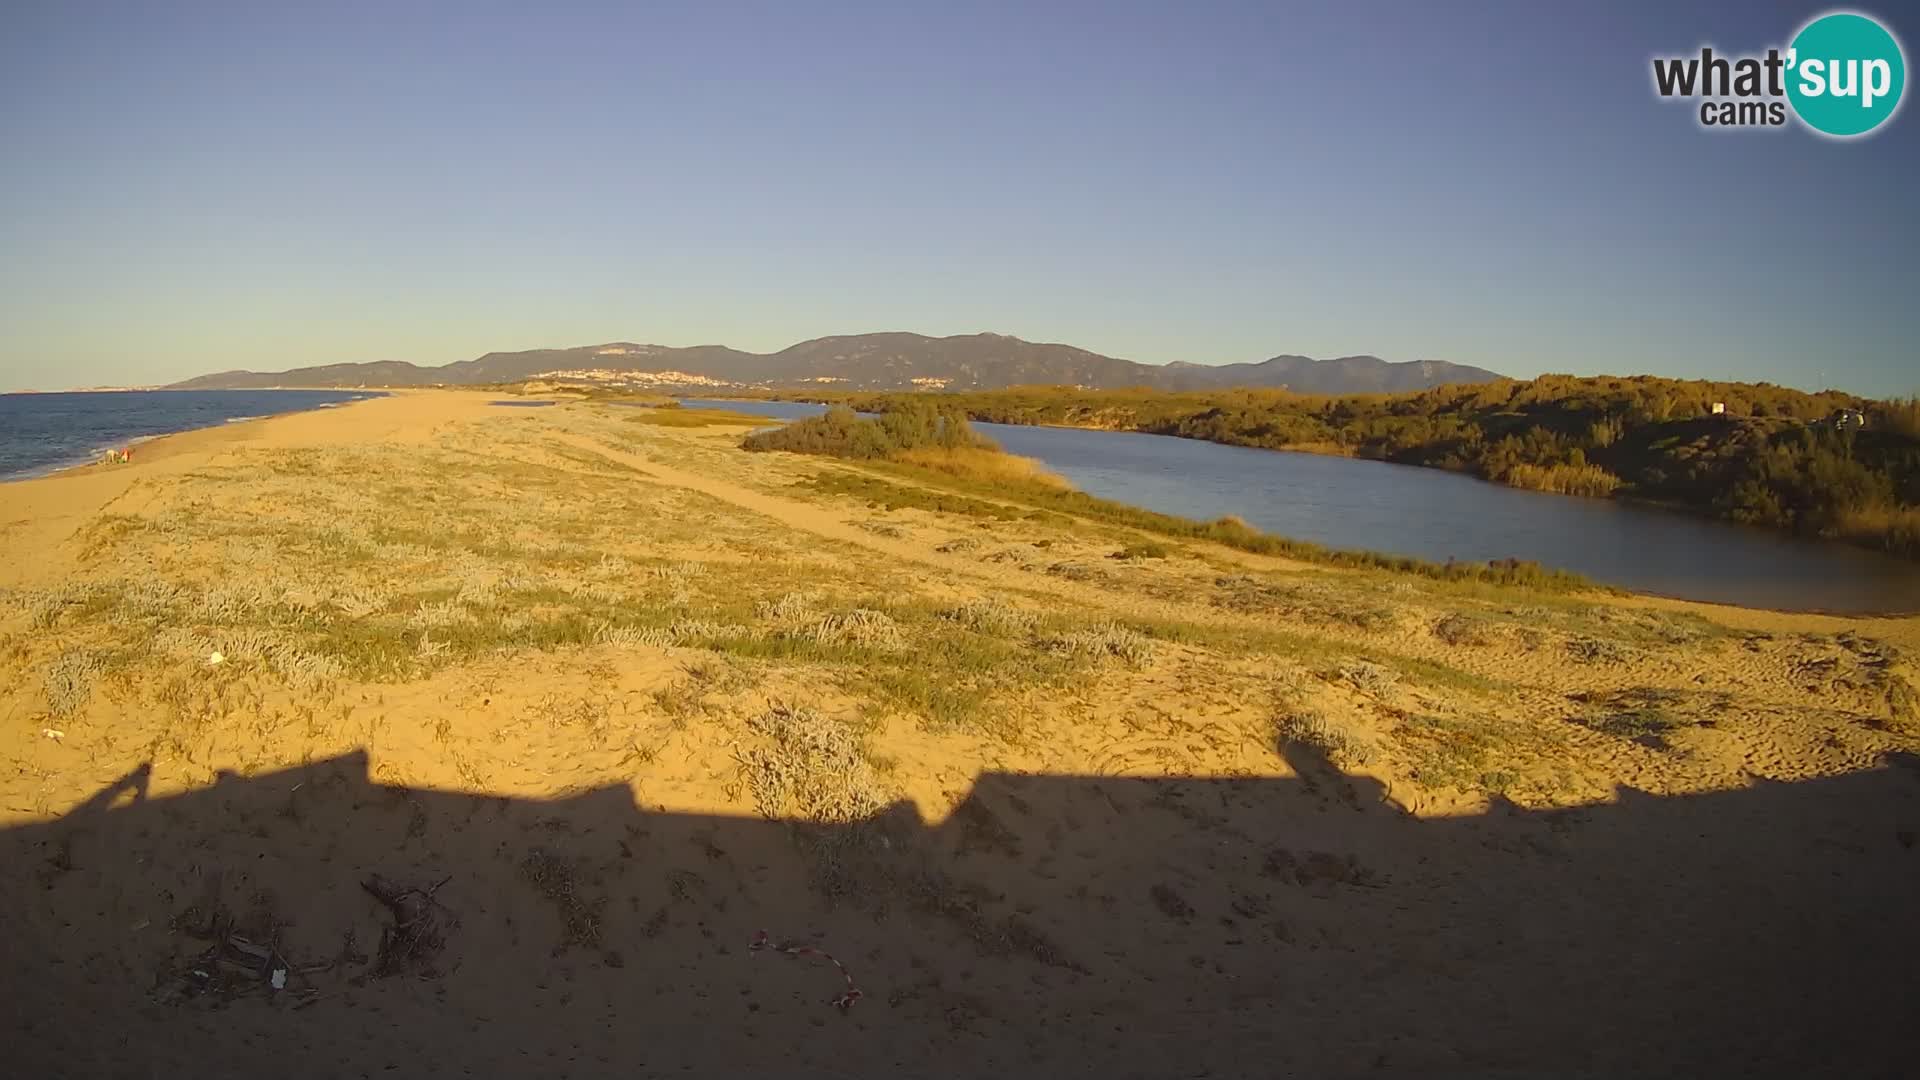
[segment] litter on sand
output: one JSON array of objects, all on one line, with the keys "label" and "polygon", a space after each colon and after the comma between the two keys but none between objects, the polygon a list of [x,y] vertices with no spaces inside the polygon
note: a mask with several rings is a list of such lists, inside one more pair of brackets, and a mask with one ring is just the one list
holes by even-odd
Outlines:
[{"label": "litter on sand", "polygon": [[[162,972],[154,988],[155,999],[167,1004],[181,1004],[204,997],[218,1003],[260,991],[271,997],[285,993],[304,1004],[320,993],[305,976],[332,968],[332,962],[294,964],[287,959],[275,935],[264,944],[237,932],[231,913],[216,905],[204,925],[184,927],[184,933],[210,942],[209,946],[170,970]],[[289,978],[303,976],[301,985],[289,990]]]},{"label": "litter on sand", "polygon": [[845,991],[830,1001],[833,1006],[844,1012],[863,996],[847,969],[831,955],[810,945],[776,942],[772,942],[764,929],[757,932],[749,947],[749,952],[772,951],[796,957],[818,956],[830,963],[838,970],[845,983]]}]

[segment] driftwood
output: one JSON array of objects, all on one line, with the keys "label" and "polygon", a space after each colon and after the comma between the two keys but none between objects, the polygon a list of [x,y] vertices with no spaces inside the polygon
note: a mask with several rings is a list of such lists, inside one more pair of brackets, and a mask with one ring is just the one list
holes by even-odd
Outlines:
[{"label": "driftwood", "polygon": [[179,1003],[203,997],[225,1002],[255,992],[264,992],[270,999],[284,993],[308,1003],[319,994],[310,981],[302,979],[302,985],[290,986],[289,980],[332,968],[332,962],[293,964],[281,950],[277,933],[264,945],[236,932],[233,915],[221,906],[213,905],[204,925],[184,927],[188,935],[212,941],[206,949],[162,973],[156,984],[155,997],[164,1002]]},{"label": "driftwood", "polygon": [[435,899],[436,892],[451,880],[450,876],[425,889],[398,885],[374,873],[361,886],[388,909],[394,924],[383,930],[372,972],[376,978],[403,974],[434,975],[432,961],[444,945],[446,932],[457,924],[450,911]]},{"label": "driftwood", "polygon": [[[295,999],[295,1008],[305,1008],[321,995],[309,975],[367,960],[352,950],[350,934],[339,960],[300,964],[288,960],[275,925],[268,919],[265,941],[239,933],[233,913],[212,897],[177,916],[174,930],[209,943],[203,950],[172,962],[157,975],[152,993],[157,1000],[173,1005],[199,1000],[218,1004],[260,992],[270,1000],[283,997]],[[386,907],[394,922],[383,930],[377,955],[367,974],[377,977],[397,975],[434,976],[433,963],[458,919],[434,896],[451,876],[425,889],[399,885],[376,874],[361,883],[364,890]]]}]

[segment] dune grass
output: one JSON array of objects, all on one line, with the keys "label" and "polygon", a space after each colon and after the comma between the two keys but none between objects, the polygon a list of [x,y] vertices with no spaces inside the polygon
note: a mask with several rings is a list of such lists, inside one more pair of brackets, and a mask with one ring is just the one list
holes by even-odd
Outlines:
[{"label": "dune grass", "polygon": [[1595,588],[1581,576],[1518,560],[1442,564],[1366,551],[1336,549],[1265,533],[1232,516],[1204,522],[1136,507],[1079,491],[1030,460],[1003,454],[994,443],[974,433],[961,415],[929,404],[864,419],[840,405],[824,414],[746,437],[742,445],[750,451],[782,450],[858,461],[862,468],[920,485],[950,489],[970,498],[951,499],[873,480],[821,479],[805,482],[816,488],[854,494],[891,509],[908,506],[1006,520],[1020,515],[999,501],[1003,500],[1072,517],[1183,539],[1216,543],[1239,550],[1343,568],[1385,570],[1451,581],[1477,581],[1562,592]]},{"label": "dune grass", "polygon": [[1840,517],[1834,529],[1836,536],[1862,545],[1879,547],[1892,552],[1920,552],[1920,506],[1877,504],[1847,510]]},{"label": "dune grass", "polygon": [[917,509],[932,512],[999,521],[1014,521],[1045,516],[1042,511],[983,500],[930,487],[896,483],[860,472],[835,470],[801,482],[797,486],[824,494],[851,497],[883,510]]},{"label": "dune grass", "polygon": [[1624,483],[1621,479],[1601,467],[1590,464],[1570,464],[1536,465],[1523,463],[1515,465],[1498,479],[1511,486],[1558,494],[1592,497],[1606,497],[1611,495]]},{"label": "dune grass", "polygon": [[1004,484],[1017,488],[1036,487],[1064,492],[1072,489],[1064,478],[1048,471],[1037,461],[980,446],[962,446],[950,448],[918,448],[897,452],[887,459],[907,467],[984,484]]},{"label": "dune grass", "polygon": [[968,468],[969,454],[936,469],[924,463],[935,453],[922,450],[911,459],[861,463],[862,470],[881,475],[859,477],[846,473],[828,474],[804,484],[819,491],[852,496],[889,509],[913,508],[996,520],[1043,519],[1056,515],[1128,528],[1177,539],[1210,542],[1239,550],[1341,568],[1384,570],[1452,582],[1469,582],[1562,592],[1600,589],[1582,576],[1518,560],[1499,560],[1486,564],[1450,562],[1444,564],[1372,552],[1336,549],[1265,533],[1232,516],[1204,523],[1085,494],[1047,479],[1021,480],[1019,467]]},{"label": "dune grass", "polygon": [[729,410],[690,409],[661,407],[647,410],[626,418],[626,422],[661,427],[688,429],[711,427],[759,427],[775,422],[768,417]]}]

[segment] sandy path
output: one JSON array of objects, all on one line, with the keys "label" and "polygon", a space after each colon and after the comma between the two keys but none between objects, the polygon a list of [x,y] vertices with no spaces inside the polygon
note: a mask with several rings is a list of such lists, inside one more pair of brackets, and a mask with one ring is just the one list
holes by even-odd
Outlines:
[{"label": "sandy path", "polygon": [[987,566],[970,556],[941,553],[910,541],[890,539],[846,523],[837,512],[803,501],[777,496],[709,476],[671,467],[646,457],[609,446],[585,436],[556,432],[554,438],[632,469],[660,483],[698,493],[821,538],[841,542],[896,560],[937,569],[950,581],[963,580],[992,591],[1016,588],[1024,592],[1046,594],[1080,611],[1099,610],[1116,616],[1153,617],[1226,626],[1253,626],[1259,622],[1230,613],[1192,607],[1144,597],[1117,595],[1113,592],[1052,577]]},{"label": "sandy path", "polygon": [[977,576],[978,569],[971,561],[930,551],[912,543],[888,539],[851,526],[829,512],[813,504],[759,492],[737,484],[667,466],[643,456],[614,448],[584,436],[560,433],[558,440],[588,451],[632,469],[659,482],[703,494],[751,512],[760,514],[811,534],[875,551],[891,558],[935,567],[955,576]]}]

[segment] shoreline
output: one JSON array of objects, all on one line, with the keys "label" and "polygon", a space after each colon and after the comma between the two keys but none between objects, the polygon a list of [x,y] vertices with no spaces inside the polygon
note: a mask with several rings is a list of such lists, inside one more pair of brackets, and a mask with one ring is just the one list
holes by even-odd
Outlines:
[{"label": "shoreline", "polygon": [[[0,486],[47,479],[109,463],[100,459],[116,449],[146,446],[182,435],[275,419],[286,416],[340,408],[394,393],[388,390],[374,391],[351,391],[322,388],[261,388],[235,391],[211,391],[240,393],[319,392],[364,395],[286,410],[221,418],[217,421],[173,429],[114,437],[105,445],[93,447],[82,456],[77,455],[0,476]],[[62,394],[85,394],[91,396],[121,393],[138,394],[166,392],[201,393],[210,391],[126,388],[76,391],[20,392],[0,396],[41,397]]]},{"label": "shoreline", "polygon": [[[968,412],[968,419],[975,423],[991,423],[1009,426],[1156,436],[1255,451],[1298,454],[1378,463],[1460,476],[1502,489],[1563,497],[1594,500],[1631,507],[1651,509],[1821,544],[1833,544],[1866,551],[1920,567],[1920,553],[1911,557],[1872,542],[1841,535],[1808,534],[1773,525],[1742,521],[1681,501],[1626,494],[1591,495],[1504,483],[1468,470],[1362,455],[1338,444],[1308,443],[1274,447],[1126,426],[987,419]],[[846,397],[829,399],[818,395],[775,391],[759,398],[739,399],[717,397],[704,400],[779,401],[821,405],[852,404],[846,399],[856,393],[871,396],[906,396],[911,391],[849,392]],[[939,392],[924,394],[931,400],[937,400]]]},{"label": "shoreline", "polygon": [[[139,444],[148,450],[129,465],[111,469],[96,469],[93,462],[82,462],[40,475],[0,481],[0,492],[56,482],[123,477],[131,479],[142,466],[206,450],[209,446],[245,440],[272,425],[291,419],[315,422],[331,416],[344,418],[352,414],[348,407],[362,408],[379,402],[410,398],[458,400],[491,410],[498,395],[491,391],[398,389],[383,391],[353,401],[225,422],[144,437]],[[1920,616],[1920,611],[1906,609],[1866,612],[1789,608],[1691,599],[1653,590],[1633,589],[1597,582],[1589,595],[1597,601],[1609,594],[1615,601],[1638,602],[1715,612],[1744,613],[1771,619],[1870,620],[1897,623]],[[702,399],[750,405],[755,399]],[[1420,577],[1410,572],[1381,571],[1411,578]],[[1332,567],[1330,573],[1361,572]],[[1072,430],[1102,430],[1056,425]],[[522,412],[516,409],[501,409],[505,412]]]},{"label": "shoreline", "polygon": [[[1610,496],[1596,501],[1626,509],[1678,514],[1684,518],[1732,528],[1765,543],[1804,545],[1810,558],[1829,550],[1843,557],[1877,557],[1920,577],[1920,569],[1895,554],[1830,538],[1808,537],[1754,524],[1727,520],[1648,500]],[[1171,439],[1208,444],[1246,453],[1293,453],[1336,458],[1404,469],[1435,471],[1485,485],[1502,492],[1515,492],[1525,496],[1571,498],[1594,502],[1596,497],[1570,495],[1502,484],[1468,473],[1345,454],[1331,454],[1302,449],[1259,447],[1124,428],[1049,423],[1006,424],[1005,426]],[[1590,577],[1594,588],[1630,595],[1744,610],[1837,617],[1902,618],[1920,613],[1920,606],[1858,610],[1815,606],[1797,607],[1700,599],[1660,590],[1612,583]],[[1284,533],[1261,530],[1270,536],[1352,554],[1441,565],[1442,560],[1429,555],[1408,554],[1316,541],[1301,541]],[[788,396],[752,398],[699,397],[692,400],[749,408],[757,402],[832,406],[846,403]],[[1205,520],[1097,495],[1103,501],[1203,524]],[[1541,557],[1532,561],[1549,571],[1566,569]],[[1001,421],[975,421],[982,424],[1001,424]]]}]

